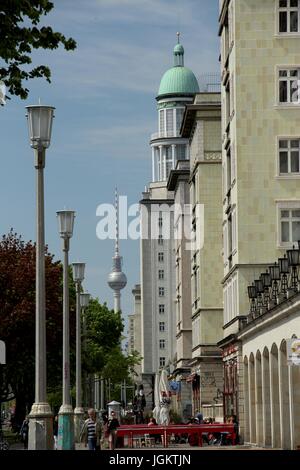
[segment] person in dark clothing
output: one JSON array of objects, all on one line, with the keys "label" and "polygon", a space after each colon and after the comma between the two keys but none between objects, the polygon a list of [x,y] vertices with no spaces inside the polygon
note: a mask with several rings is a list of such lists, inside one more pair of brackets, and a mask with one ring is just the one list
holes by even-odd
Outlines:
[{"label": "person in dark clothing", "polygon": [[53,428],[54,444],[54,449],[57,450],[57,446],[58,430],[58,418],[57,414],[54,418],[53,424]]},{"label": "person in dark clothing", "polygon": [[24,449],[27,449],[28,447],[28,443],[29,425],[29,420],[28,416],[26,416],[22,424],[20,431],[20,435],[24,445]]},{"label": "person in dark clothing", "polygon": [[119,422],[116,416],[114,411],[111,411],[111,416],[108,422],[109,442],[110,446],[110,450],[114,450],[116,446],[117,436],[116,432],[118,427],[120,426]]}]

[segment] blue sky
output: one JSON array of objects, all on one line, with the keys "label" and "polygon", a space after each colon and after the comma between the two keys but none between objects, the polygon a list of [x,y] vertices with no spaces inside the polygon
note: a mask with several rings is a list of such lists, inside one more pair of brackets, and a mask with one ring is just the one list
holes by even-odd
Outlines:
[{"label": "blue sky", "polygon": [[[61,245],[57,230],[56,211],[65,207],[76,211],[74,234],[71,242],[70,261],[86,261],[85,288],[93,295],[113,306],[112,292],[107,285],[107,275],[111,268],[114,242],[110,240],[101,241],[96,238],[96,209],[99,204],[113,202],[115,185],[121,195],[127,195],[129,204],[139,202],[144,187],[151,181],[151,154],[149,144],[149,135],[157,130],[156,95],[162,75],[173,63],[172,51],[176,41],[176,31],[181,31],[181,41],[185,49],[185,65],[191,68],[197,77],[204,73],[218,71],[219,39],[217,34],[218,0],[54,0],[55,9],[43,20],[56,30],[74,38],[78,45],[76,52],[67,52],[62,49],[54,51],[38,51],[33,56],[34,64],[48,64],[52,71],[52,84],[40,79],[29,82],[30,94],[26,102],[15,97],[0,108],[1,136],[1,157],[0,190],[1,210],[0,225],[2,234],[7,233],[12,226],[25,240],[35,239],[35,176],[33,152],[29,145],[24,106],[38,103],[54,105],[56,109],[51,145],[46,154],[45,184],[46,241],[57,260],[61,257]],[[133,302],[131,291],[134,284],[139,282],[139,241],[122,240],[121,247],[128,284],[122,294],[123,315],[132,314]]]}]

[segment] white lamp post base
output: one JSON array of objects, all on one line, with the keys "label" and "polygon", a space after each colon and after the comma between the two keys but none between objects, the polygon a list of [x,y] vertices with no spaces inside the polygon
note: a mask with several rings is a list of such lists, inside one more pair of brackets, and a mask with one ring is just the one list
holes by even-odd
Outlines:
[{"label": "white lamp post base", "polygon": [[62,405],[59,411],[58,418],[58,437],[57,450],[75,450],[74,431],[74,415],[73,410],[71,405]]},{"label": "white lamp post base", "polygon": [[81,407],[76,407],[74,410],[74,428],[75,438],[75,442],[80,442],[80,434],[84,421],[84,409]]},{"label": "white lamp post base", "polygon": [[29,431],[28,446],[28,450],[53,450],[54,446],[53,427],[53,415],[49,404],[45,403],[33,403],[31,411],[29,415]]}]

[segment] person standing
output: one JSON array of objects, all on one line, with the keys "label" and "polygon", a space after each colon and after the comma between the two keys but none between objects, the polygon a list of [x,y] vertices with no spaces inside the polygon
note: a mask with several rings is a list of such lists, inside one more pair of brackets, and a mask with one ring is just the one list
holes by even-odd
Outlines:
[{"label": "person standing", "polygon": [[24,445],[24,449],[27,449],[28,447],[28,443],[29,425],[29,420],[28,416],[26,416],[22,424],[20,431],[20,435],[22,439]]},{"label": "person standing", "polygon": [[117,429],[120,425],[119,421],[118,420],[114,411],[111,411],[111,416],[108,422],[109,442],[110,446],[110,450],[114,450],[116,446],[117,436],[117,432],[116,434]]},{"label": "person standing", "polygon": [[88,450],[100,450],[101,428],[101,424],[96,417],[96,413],[95,409],[91,408],[88,411],[89,418],[85,420],[80,436],[80,442],[84,442],[86,446],[88,445]]},{"label": "person standing", "polygon": [[54,450],[57,450],[58,431],[58,417],[57,414],[54,418],[53,424],[53,428],[54,444]]}]

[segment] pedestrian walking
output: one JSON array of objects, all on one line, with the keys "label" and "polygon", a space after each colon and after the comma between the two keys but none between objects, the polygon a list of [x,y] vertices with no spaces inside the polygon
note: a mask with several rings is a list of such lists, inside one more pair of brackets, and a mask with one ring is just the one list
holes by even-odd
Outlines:
[{"label": "pedestrian walking", "polygon": [[89,418],[85,420],[81,431],[80,438],[80,442],[84,442],[86,446],[88,446],[88,450],[101,450],[100,444],[101,434],[101,423],[97,420],[96,413],[95,409],[91,408],[88,411]]},{"label": "pedestrian walking", "polygon": [[110,450],[114,450],[116,446],[117,436],[117,428],[121,425],[116,417],[116,416],[114,411],[111,411],[111,416],[108,423],[109,441],[110,446]]}]

